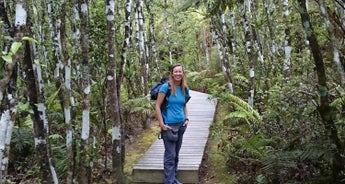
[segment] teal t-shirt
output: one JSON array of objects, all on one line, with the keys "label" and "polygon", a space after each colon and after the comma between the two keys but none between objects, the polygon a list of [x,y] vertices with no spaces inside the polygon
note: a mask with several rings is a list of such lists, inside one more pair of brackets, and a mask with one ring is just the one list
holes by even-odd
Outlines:
[{"label": "teal t-shirt", "polygon": [[[184,122],[185,118],[184,109],[185,100],[190,98],[189,92],[189,88],[187,86],[186,92],[186,96],[183,95],[182,88],[178,86],[176,86],[176,97],[170,90],[170,95],[167,99],[167,106],[162,111],[162,116],[165,124],[171,124]],[[159,93],[163,93],[167,94],[169,88],[169,84],[165,83],[160,87],[159,92]]]}]

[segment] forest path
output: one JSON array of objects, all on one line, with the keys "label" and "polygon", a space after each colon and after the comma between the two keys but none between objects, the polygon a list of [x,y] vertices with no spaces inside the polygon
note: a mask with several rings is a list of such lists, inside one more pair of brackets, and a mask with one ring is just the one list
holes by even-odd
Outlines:
[{"label": "forest path", "polygon": [[[180,151],[179,168],[178,166],[179,174],[179,180],[184,183],[199,183],[199,176],[200,168],[208,137],[209,133],[209,127],[214,117],[216,107],[216,103],[214,100],[210,100],[210,95],[192,90],[190,92],[191,98],[187,105],[190,122],[189,123],[183,138],[182,147]],[[163,140],[157,139],[133,168],[132,177],[134,183],[163,183],[163,159],[164,149]]]}]

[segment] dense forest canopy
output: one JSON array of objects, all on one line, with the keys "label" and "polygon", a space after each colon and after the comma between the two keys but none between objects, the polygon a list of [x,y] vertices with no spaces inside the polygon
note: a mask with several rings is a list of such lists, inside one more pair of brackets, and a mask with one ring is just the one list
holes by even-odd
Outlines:
[{"label": "dense forest canopy", "polygon": [[236,183],[340,183],[344,181],[345,85],[345,2],[340,0],[264,0],[260,1],[250,0],[178,0],[120,0],[74,0],[66,1],[0,0],[0,108],[0,183],[26,181],[46,183],[91,183],[96,182],[127,183],[124,169],[126,141],[136,136],[135,128],[145,129],[152,122],[153,102],[148,99],[149,88],[167,73],[168,66],[175,62],[185,65],[189,85],[192,89],[212,94],[219,102],[217,117],[210,129],[212,137],[218,141],[218,148],[227,160],[227,166],[231,174],[236,175]]}]

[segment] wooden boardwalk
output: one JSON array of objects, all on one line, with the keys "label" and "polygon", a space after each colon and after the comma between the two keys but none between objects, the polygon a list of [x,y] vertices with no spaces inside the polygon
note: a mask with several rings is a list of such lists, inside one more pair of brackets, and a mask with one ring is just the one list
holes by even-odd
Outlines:
[{"label": "wooden boardwalk", "polygon": [[[208,137],[210,124],[213,120],[215,112],[216,103],[210,100],[208,94],[198,92],[191,90],[190,93],[191,97],[192,97],[187,106],[188,108],[190,121],[183,138],[182,147],[180,151],[180,155],[178,171],[178,177],[181,182],[186,183],[199,183],[199,171]],[[132,173],[133,183],[163,183],[163,159],[164,149],[163,140],[157,139],[141,159],[134,167]]]}]

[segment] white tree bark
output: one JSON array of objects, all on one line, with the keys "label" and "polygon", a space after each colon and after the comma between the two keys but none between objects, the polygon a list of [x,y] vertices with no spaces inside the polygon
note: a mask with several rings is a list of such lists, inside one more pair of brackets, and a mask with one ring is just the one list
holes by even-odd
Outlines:
[{"label": "white tree bark", "polygon": [[147,9],[146,7],[149,17],[149,25],[150,41],[149,39],[150,44],[146,44],[151,46],[147,49],[149,52],[148,58],[150,58],[149,63],[152,61],[155,65],[161,78],[162,78],[162,74],[160,64],[159,64],[157,51],[156,44],[156,34],[154,18],[155,18],[153,13],[151,9],[153,4],[152,1],[148,0],[143,1],[145,2]]},{"label": "white tree bark", "polygon": [[78,179],[79,183],[91,183],[91,170],[90,166],[92,165],[92,161],[90,153],[90,125],[91,127],[90,118],[90,100],[91,92],[90,77],[89,54],[89,36],[88,38],[89,32],[89,0],[78,0],[78,7],[80,19],[80,37],[81,55],[79,64],[81,69],[80,81],[81,83],[79,91],[82,93],[82,100],[81,105],[82,103],[81,126],[81,141],[82,151],[86,154],[82,157],[80,157],[80,162],[81,162],[79,174]]},{"label": "white tree bark", "polygon": [[[49,121],[47,115],[47,107],[45,103],[46,99],[45,98],[45,90],[44,92],[45,85],[42,68],[41,66],[48,63],[46,57],[43,57],[48,54],[44,45],[39,45],[34,42],[31,42],[32,46],[32,50],[33,56],[34,61],[32,63],[32,67],[36,82],[35,83],[37,86],[37,110],[39,115],[39,121],[43,123],[44,139],[46,140],[42,140],[35,138],[38,142],[34,144],[37,145],[40,143],[46,143],[44,146],[46,150],[43,154],[47,159],[49,166],[52,182],[56,184],[59,183],[57,174],[55,168],[53,164],[51,151],[49,141],[49,132],[50,134],[49,125]],[[45,34],[46,34],[42,28],[41,23],[39,18],[41,15],[39,11],[34,11],[30,13],[35,13],[31,17],[31,21],[33,25],[30,29],[34,36],[34,39],[38,41],[39,43],[43,43],[44,38]],[[53,17],[52,16],[52,4],[48,4],[49,10],[49,18]],[[39,8],[43,7],[47,4],[41,4]],[[53,28],[53,22],[50,22],[51,28]],[[36,90],[35,88],[31,90]],[[53,31],[49,32],[52,33]]]},{"label": "white tree bark", "polygon": [[147,94],[148,90],[148,64],[147,60],[148,54],[147,42],[145,26],[144,20],[143,5],[143,0],[139,0],[136,4],[136,19],[137,25],[136,29],[137,33],[137,49],[139,54],[139,58],[141,67],[141,79],[142,85],[144,88],[142,93]]},{"label": "white tree bark", "polygon": [[[214,22],[212,36],[214,41],[216,42],[220,64],[224,75],[227,81],[227,86],[229,90],[230,93],[233,93],[234,90],[232,81],[230,65],[229,58],[230,53],[229,52],[229,48],[226,44],[228,39],[229,39],[228,30],[225,24],[225,18],[224,14],[221,14],[220,16],[213,20]],[[220,34],[221,35],[223,36],[221,38]]]},{"label": "white tree bark", "polygon": [[333,61],[335,64],[340,76],[342,86],[343,85],[345,84],[345,73],[342,65],[340,61],[340,53],[338,47],[338,42],[334,34],[334,28],[332,24],[330,22],[326,6],[324,2],[324,0],[318,0],[320,11],[325,23],[326,27],[328,33],[330,38],[331,44],[333,51]]},{"label": "white tree bark", "polygon": [[121,56],[122,62],[119,68],[120,68],[120,80],[121,82],[124,74],[125,68],[127,64],[128,60],[127,53],[132,44],[132,19],[131,15],[132,11],[132,0],[126,0],[125,11],[125,32],[124,34],[125,36],[122,49]]},{"label": "white tree bark", "polygon": [[168,4],[167,0],[164,0],[164,6],[166,7],[164,11],[164,18],[165,22],[164,23],[166,35],[167,43],[167,45],[169,49],[169,61],[171,65],[173,63],[172,58],[172,53],[170,39],[170,29],[171,25],[169,23],[168,19],[168,15],[167,8]]},{"label": "white tree bark", "polygon": [[[283,66],[283,70],[285,73],[285,80],[288,81],[289,81],[289,77],[291,61],[291,54],[292,50],[290,34],[289,35],[290,29],[290,27],[288,22],[286,22],[285,34],[284,49],[284,57]],[[282,3],[283,11],[283,19],[287,20],[288,19],[290,14],[289,7],[289,2],[288,0],[284,0]]]},{"label": "white tree bark", "polygon": [[[0,183],[6,183],[5,180],[6,180],[8,163],[9,161],[9,153],[11,138],[13,130],[14,123],[11,119],[11,113],[13,113],[12,110],[7,109],[1,114],[0,121],[0,169],[1,167],[0,174]],[[11,98],[10,95],[9,98]]]},{"label": "white tree bark", "polygon": [[225,73],[227,80],[227,85],[230,92],[232,94],[234,90],[233,87],[232,79],[231,75],[230,58],[230,49],[228,45],[226,44],[230,38],[229,33],[229,31],[226,25],[225,16],[224,12],[223,14],[222,12],[220,19],[221,18],[222,31],[225,36],[223,39],[224,42],[222,44],[224,56],[223,61],[222,67],[223,65],[223,70]]},{"label": "white tree bark", "polygon": [[246,52],[249,58],[249,85],[248,104],[252,106],[253,106],[254,100],[254,84],[255,70],[254,66],[255,60],[255,55],[253,49],[253,37],[251,27],[252,16],[251,13],[252,9],[251,8],[252,2],[251,0],[247,0],[243,6],[242,19],[244,31],[245,39],[245,44]]},{"label": "white tree bark", "polygon": [[[3,92],[7,88],[11,88],[11,90],[7,90],[6,96],[6,100],[8,104],[2,112],[0,122],[1,129],[0,134],[0,183],[6,183],[6,179],[11,139],[17,110],[16,105],[17,105],[16,88],[17,83],[16,78],[11,77],[12,73],[17,65],[18,61],[22,58],[22,51],[18,51],[13,58],[12,63],[5,63],[4,68],[5,74],[0,82],[1,87],[0,94],[1,101],[3,97]],[[26,4],[25,0],[17,0],[16,3],[15,16],[15,20],[14,24],[16,28],[15,38],[15,42],[21,42],[23,35],[23,30],[26,26],[27,12],[25,8],[25,4]]]},{"label": "white tree bark", "polygon": [[111,0],[107,0],[106,3],[107,25],[108,41],[108,54],[109,64],[106,77],[107,81],[107,113],[107,117],[112,126],[112,177],[112,183],[116,184],[119,183],[124,183],[123,177],[124,157],[125,152],[124,149],[124,142],[123,127],[121,121],[119,97],[117,86],[117,77],[116,73],[117,69],[116,57],[115,36],[115,31],[114,27],[115,21],[115,1]]}]

